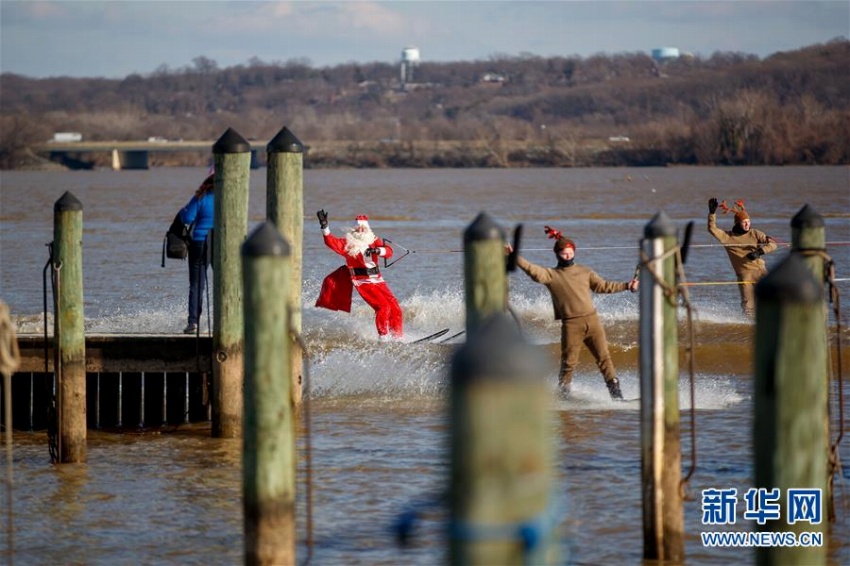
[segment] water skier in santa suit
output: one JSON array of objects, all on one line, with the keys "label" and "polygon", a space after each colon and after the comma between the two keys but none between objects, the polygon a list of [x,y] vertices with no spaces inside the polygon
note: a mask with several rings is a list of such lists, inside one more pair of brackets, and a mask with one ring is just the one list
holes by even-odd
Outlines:
[{"label": "water skier in santa suit", "polygon": [[371,231],[367,215],[357,215],[356,225],[348,230],[343,238],[332,234],[329,228],[327,212],[323,208],[317,214],[326,246],[346,259],[346,264],[333,272],[324,279],[316,306],[350,313],[352,288],[357,290],[359,294],[375,311],[375,324],[380,339],[403,339],[403,315],[400,305],[381,275],[377,262],[382,257],[388,259],[393,256],[393,249]]}]

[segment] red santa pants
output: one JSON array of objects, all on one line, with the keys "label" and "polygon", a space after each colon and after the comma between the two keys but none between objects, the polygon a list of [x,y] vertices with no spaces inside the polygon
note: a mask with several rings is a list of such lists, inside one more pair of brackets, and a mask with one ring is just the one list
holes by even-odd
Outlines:
[{"label": "red santa pants", "polygon": [[376,311],[375,323],[379,336],[383,336],[389,333],[395,338],[401,338],[403,334],[403,315],[400,305],[386,283],[369,283],[357,285],[356,288],[361,297]]}]

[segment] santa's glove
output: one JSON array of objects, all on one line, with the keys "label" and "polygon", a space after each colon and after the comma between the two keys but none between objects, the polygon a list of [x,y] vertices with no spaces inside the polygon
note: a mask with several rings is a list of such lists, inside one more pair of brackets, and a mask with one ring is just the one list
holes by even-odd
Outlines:
[{"label": "santa's glove", "polygon": [[746,255],[746,258],[751,261],[757,260],[761,255],[764,255],[764,251],[760,248],[757,249],[751,252]]},{"label": "santa's glove", "polygon": [[380,255],[380,248],[378,247],[370,247],[365,250],[364,255],[370,256],[375,255],[375,254]]},{"label": "santa's glove", "polygon": [[718,199],[714,197],[710,199],[709,199],[708,203],[709,211],[710,215],[715,213],[717,208],[718,208]]},{"label": "santa's glove", "polygon": [[320,224],[320,228],[324,230],[324,229],[328,227],[328,213],[323,209],[322,209],[316,213]]}]

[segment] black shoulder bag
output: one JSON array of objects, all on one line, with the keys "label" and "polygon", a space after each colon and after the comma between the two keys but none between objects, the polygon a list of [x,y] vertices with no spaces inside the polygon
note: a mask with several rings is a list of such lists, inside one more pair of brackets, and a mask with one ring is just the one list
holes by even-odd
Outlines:
[{"label": "black shoulder bag", "polygon": [[166,257],[170,259],[178,259],[185,260],[188,255],[188,251],[189,243],[194,222],[188,226],[182,222],[178,212],[166,233],[163,241],[162,262],[162,267],[165,268],[165,261]]}]

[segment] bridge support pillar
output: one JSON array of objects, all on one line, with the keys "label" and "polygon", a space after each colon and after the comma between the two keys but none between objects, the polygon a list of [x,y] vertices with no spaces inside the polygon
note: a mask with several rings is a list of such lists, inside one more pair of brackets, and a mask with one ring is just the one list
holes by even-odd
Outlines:
[{"label": "bridge support pillar", "polygon": [[133,169],[148,169],[148,151],[142,150],[121,151],[113,148],[112,155],[112,166],[113,170]]}]

